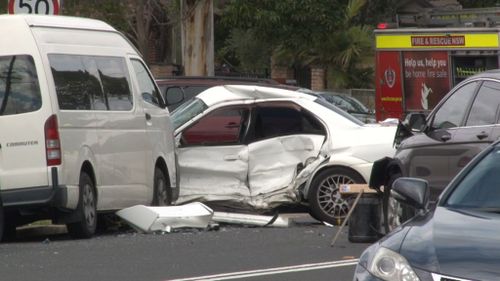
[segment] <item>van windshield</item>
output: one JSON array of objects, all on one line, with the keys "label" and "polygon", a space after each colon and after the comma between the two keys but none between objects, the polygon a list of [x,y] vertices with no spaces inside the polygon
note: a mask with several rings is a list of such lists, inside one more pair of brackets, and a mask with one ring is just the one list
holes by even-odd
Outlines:
[{"label": "van windshield", "polygon": [[42,101],[35,65],[32,57],[27,55],[17,55],[13,56],[4,56],[0,57],[0,115],[8,115],[19,114],[38,110],[41,106]]},{"label": "van windshield", "polygon": [[193,118],[201,113],[209,107],[205,103],[197,98],[194,98],[178,107],[171,115],[173,124],[175,129],[179,128],[182,125]]}]

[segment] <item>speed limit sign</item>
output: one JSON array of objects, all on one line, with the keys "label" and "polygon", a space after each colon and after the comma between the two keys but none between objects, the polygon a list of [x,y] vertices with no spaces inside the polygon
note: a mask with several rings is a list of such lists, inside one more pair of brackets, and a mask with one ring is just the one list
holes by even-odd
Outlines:
[{"label": "speed limit sign", "polygon": [[36,14],[55,15],[59,14],[59,0],[9,0],[8,4],[8,8],[9,14]]}]

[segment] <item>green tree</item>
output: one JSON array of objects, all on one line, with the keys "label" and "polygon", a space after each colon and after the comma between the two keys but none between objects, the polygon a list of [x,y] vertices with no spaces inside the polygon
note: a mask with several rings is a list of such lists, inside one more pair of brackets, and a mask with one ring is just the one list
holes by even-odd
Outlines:
[{"label": "green tree", "polygon": [[[282,0],[278,1],[258,0],[251,2],[234,0],[227,3],[222,23],[228,28],[236,29],[241,31],[234,31],[230,34],[241,34],[243,29],[252,38],[253,42],[260,42],[268,51],[278,63],[288,66],[305,65],[320,65],[328,69],[329,76],[335,78],[330,83],[332,87],[359,87],[366,86],[366,81],[371,81],[369,68],[364,65],[366,59],[371,53],[372,39],[371,30],[366,26],[360,24],[358,20],[366,0],[335,1],[329,0]],[[251,59],[251,56],[243,57],[235,50],[235,54],[243,65],[247,64],[246,60]],[[234,50],[234,42],[229,41],[225,48]]]},{"label": "green tree", "polygon": [[73,0],[64,2],[63,11],[65,15],[79,16],[93,18],[103,20],[122,32],[135,44],[141,53],[145,55],[146,62],[150,62],[147,55],[152,47],[151,44],[159,44],[158,49],[162,50],[166,48],[167,40],[168,27],[179,23],[178,8],[178,1],[172,0],[128,0],[124,1],[106,0]]}]

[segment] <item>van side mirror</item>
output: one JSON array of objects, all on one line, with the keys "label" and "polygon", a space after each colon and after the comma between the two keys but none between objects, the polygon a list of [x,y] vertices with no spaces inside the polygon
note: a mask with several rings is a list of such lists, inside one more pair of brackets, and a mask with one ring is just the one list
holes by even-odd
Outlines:
[{"label": "van side mirror", "polygon": [[391,194],[394,198],[400,202],[420,210],[424,210],[424,211],[428,209],[429,197],[430,189],[427,181],[422,179],[402,177],[395,180],[392,186],[391,190]]}]

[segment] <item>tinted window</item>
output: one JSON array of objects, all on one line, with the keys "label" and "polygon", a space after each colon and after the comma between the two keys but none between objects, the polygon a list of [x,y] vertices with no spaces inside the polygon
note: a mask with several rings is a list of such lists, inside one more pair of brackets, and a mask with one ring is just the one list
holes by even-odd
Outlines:
[{"label": "tinted window", "polygon": [[124,111],[131,110],[133,106],[132,95],[129,86],[128,76],[126,72],[127,69],[123,58],[113,57],[100,57],[96,59],[104,94],[107,98],[108,104],[110,110]]},{"label": "tinted window", "polygon": [[219,145],[238,144],[240,141],[240,135],[245,130],[248,113],[248,109],[236,108],[228,108],[217,110],[207,115],[202,118],[192,126],[183,132],[182,145]]},{"label": "tinted window", "polygon": [[69,110],[88,110],[92,109],[92,105],[95,95],[97,99],[102,99],[102,91],[99,79],[96,75],[97,68],[92,69],[92,63],[90,58],[86,58],[82,56],[58,55],[49,55],[49,59],[53,76],[60,109]]},{"label": "tinted window", "polygon": [[325,134],[321,123],[309,114],[301,111],[300,107],[292,105],[290,106],[261,106],[257,108],[255,122],[255,136],[256,140],[288,135],[299,134]]},{"label": "tinted window", "polygon": [[49,59],[56,89],[60,109],[73,110],[130,110],[132,107],[132,97],[126,72],[125,58],[111,57],[79,56],[80,55],[49,55]]},{"label": "tinted window", "polygon": [[154,82],[151,78],[146,68],[140,61],[136,60],[132,60],[132,64],[134,68],[138,82],[141,94],[144,100],[148,102],[156,105],[163,108],[164,106],[162,99],[158,90]]},{"label": "tinted window", "polygon": [[477,85],[477,82],[473,82],[463,86],[454,92],[437,111],[434,117],[432,128],[450,128],[460,126],[463,120],[466,113],[466,108],[470,103]]},{"label": "tinted window", "polygon": [[0,57],[0,115],[8,115],[24,113],[38,110],[41,106],[41,96],[35,66],[32,57],[25,55],[21,55],[17,56],[8,56]]},{"label": "tinted window", "polygon": [[485,81],[482,85],[475,99],[470,112],[466,125],[471,126],[490,125],[496,123],[496,118],[498,111],[500,103],[500,84],[489,81]]}]

